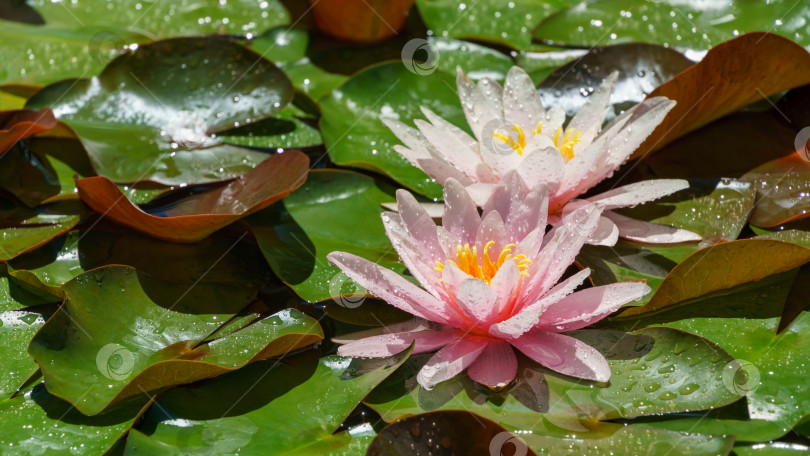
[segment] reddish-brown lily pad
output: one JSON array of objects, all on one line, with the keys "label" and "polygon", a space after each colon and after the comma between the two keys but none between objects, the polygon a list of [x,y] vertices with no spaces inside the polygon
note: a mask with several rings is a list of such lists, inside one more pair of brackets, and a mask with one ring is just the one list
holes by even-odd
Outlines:
[{"label": "reddish-brown lily pad", "polygon": [[4,111],[0,112],[0,154],[4,153],[12,147],[18,141],[51,129],[58,124],[50,108],[44,108],[38,111],[25,109],[19,110]]},{"label": "reddish-brown lily pad", "polygon": [[754,181],[759,194],[759,200],[751,215],[750,222],[755,225],[762,227],[772,227],[810,217],[810,163],[806,147],[797,151],[790,155],[773,160],[758,167],[745,174],[742,178]]},{"label": "reddish-brown lily pad", "polygon": [[810,83],[810,54],[801,46],[781,36],[764,32],[752,32],[717,45],[708,52],[702,61],[687,69],[649,94],[649,97],[663,96],[677,101],[677,105],[671,110],[662,123],[635,152],[634,157],[643,156],[660,148],[677,138],[697,128],[754,102],[779,92]]},{"label": "reddish-brown lily pad", "polygon": [[286,151],[274,155],[246,174],[223,186],[176,200],[177,192],[170,192],[160,199],[171,202],[146,212],[128,200],[118,187],[110,180],[104,177],[93,177],[76,180],[80,198],[95,211],[117,222],[154,237],[175,242],[194,242],[202,239],[221,228],[239,219],[264,208],[285,197],[304,183],[309,167],[309,158],[300,151]]}]

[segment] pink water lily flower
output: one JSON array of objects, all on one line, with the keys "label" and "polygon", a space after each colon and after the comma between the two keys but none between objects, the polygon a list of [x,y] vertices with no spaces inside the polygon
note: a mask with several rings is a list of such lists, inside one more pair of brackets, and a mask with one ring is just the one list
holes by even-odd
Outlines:
[{"label": "pink water lily flower", "polygon": [[[468,79],[459,68],[457,80],[458,95],[474,138],[426,108],[421,108],[428,121],[416,119],[414,129],[397,120],[386,118],[381,119],[405,145],[395,145],[395,150],[442,185],[452,178],[464,185],[480,207],[486,202],[498,182],[513,169],[530,186],[545,181],[549,190],[550,222],[556,225],[568,204],[614,173],[662,121],[676,103],[664,97],[649,98],[623,113],[603,128],[602,124],[610,108],[609,99],[618,75],[614,72],[589,97],[586,103],[566,125],[564,109],[555,105],[546,111],[528,74],[518,66],[508,72],[503,88],[494,80],[483,78],[477,85]],[[633,219],[614,213],[612,209],[635,205],[659,198],[689,187],[688,181],[680,179],[656,179],[630,184],[590,197],[589,201],[602,203],[605,208],[599,227],[588,243],[614,245],[619,236],[641,242],[670,243],[700,240],[700,236],[689,231]]]},{"label": "pink water lily flower", "polygon": [[477,206],[462,184],[451,177],[444,187],[445,208],[441,226],[437,226],[430,216],[411,194],[403,190],[397,192],[398,211],[382,214],[386,231],[401,259],[422,288],[393,271],[346,252],[333,252],[327,257],[348,276],[372,294],[417,317],[414,321],[386,328],[382,334],[351,341],[337,349],[340,355],[354,357],[386,357],[402,351],[415,342],[414,353],[436,352],[418,374],[417,381],[427,389],[466,370],[473,380],[491,387],[503,387],[515,378],[517,370],[515,348],[542,365],[561,373],[602,383],[610,378],[610,369],[606,360],[597,350],[577,339],[563,333],[583,328],[605,317],[627,303],[642,298],[651,289],[643,282],[622,282],[573,292],[591,273],[585,269],[561,281],[564,272],[597,226],[602,209],[599,205],[586,202],[563,216],[561,222],[547,233],[548,187],[543,183],[527,189],[515,171],[507,174],[494,188],[480,215]]}]

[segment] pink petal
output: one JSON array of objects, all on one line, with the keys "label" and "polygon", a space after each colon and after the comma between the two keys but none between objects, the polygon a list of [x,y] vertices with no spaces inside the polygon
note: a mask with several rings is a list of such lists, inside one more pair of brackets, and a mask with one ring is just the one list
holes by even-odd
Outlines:
[{"label": "pink petal", "polygon": [[564,109],[559,105],[555,104],[548,109],[545,114],[545,120],[542,126],[542,131],[548,136],[552,136],[555,134],[556,130],[562,127],[566,117]]},{"label": "pink petal", "polygon": [[459,322],[459,317],[451,313],[450,309],[443,302],[396,273],[379,265],[357,256],[343,252],[333,252],[327,255],[327,259],[337,265],[347,276],[366,289],[373,295],[402,310],[422,318],[440,323],[450,324]]},{"label": "pink petal", "polygon": [[[503,117],[503,112],[500,96],[501,90],[497,84],[485,80],[480,82],[478,86],[468,79],[459,67],[457,74],[457,93],[468,123],[475,137],[482,142],[482,131],[487,123],[494,119],[499,119]],[[492,90],[488,96],[483,89],[482,84]],[[497,89],[497,96],[492,96]]]},{"label": "pink petal", "polygon": [[475,278],[468,278],[460,283],[456,297],[457,303],[462,311],[471,321],[472,326],[482,330],[486,330],[492,322],[497,311],[496,307],[497,293],[488,285],[482,280]]},{"label": "pink petal", "polygon": [[507,173],[494,188],[492,193],[483,208],[482,215],[484,216],[493,211],[498,212],[504,221],[509,219],[513,210],[516,209],[527,190],[520,178],[517,172],[513,170]]},{"label": "pink petal", "polygon": [[610,219],[603,216],[599,220],[596,228],[589,238],[587,243],[593,245],[611,246],[615,245],[618,240],[619,234],[619,229]]},{"label": "pink petal", "polygon": [[415,341],[413,354],[417,354],[435,351],[440,348],[463,337],[465,332],[457,329],[438,330],[430,330],[411,332],[390,333],[357,340],[341,346],[337,349],[340,356],[357,357],[387,357],[401,352],[409,347]]},{"label": "pink petal", "polygon": [[463,371],[473,363],[479,356],[486,346],[487,339],[473,336],[466,336],[460,340],[449,344],[445,346],[440,350],[422,367],[417,376],[417,382],[429,391],[437,384],[454,377]]},{"label": "pink petal", "polygon": [[570,294],[583,283],[589,276],[591,271],[588,267],[579,271],[573,275],[558,283],[553,287],[538,301],[525,307],[522,311],[529,312],[541,312],[548,306],[557,302]]},{"label": "pink petal", "polygon": [[444,189],[445,211],[442,221],[442,226],[458,238],[460,244],[472,244],[475,240],[475,235],[481,220],[475,203],[461,184],[451,178],[445,184]]},{"label": "pink petal", "polygon": [[428,108],[424,106],[419,107],[423,113],[433,125],[442,130],[455,137],[480,160],[480,155],[478,152],[478,144],[476,140],[461,129],[452,124],[436,114]]},{"label": "pink petal", "polygon": [[483,207],[488,200],[491,196],[495,188],[495,184],[483,183],[476,183],[469,185],[467,185],[461,182],[465,187],[470,196],[475,202],[478,207]]},{"label": "pink petal", "polygon": [[541,182],[553,187],[558,186],[562,179],[564,174],[565,162],[562,156],[558,150],[554,148],[548,148],[540,150],[533,150],[526,153],[519,169],[520,177],[530,186],[534,186]]},{"label": "pink petal", "polygon": [[483,219],[476,234],[476,244],[478,248],[479,259],[482,258],[484,248],[489,241],[494,241],[494,244],[489,248],[490,256],[494,261],[495,258],[510,241],[506,236],[506,231],[503,220],[498,212],[493,211],[488,213]]},{"label": "pink petal", "polygon": [[661,197],[666,196],[689,187],[688,181],[681,179],[656,179],[637,182],[613,189],[587,199],[592,202],[597,202],[605,206],[606,210],[622,207],[632,206],[657,199]]},{"label": "pink petal", "polygon": [[476,172],[476,165],[482,162],[480,155],[456,136],[425,121],[418,119],[414,122],[424,136],[435,148],[440,156],[457,168],[469,176],[475,176]]},{"label": "pink petal", "polygon": [[406,153],[398,151],[416,166],[415,160],[422,158],[429,158],[433,155],[429,151],[430,145],[425,139],[419,131],[397,120],[383,117],[379,118],[384,125],[390,129],[405,146]]},{"label": "pink petal", "polygon": [[640,299],[650,291],[650,287],[646,283],[638,282],[619,282],[607,285],[589,288],[574,293],[550,305],[545,308],[540,319],[540,328],[548,331],[559,332],[567,332],[583,328],[605,317],[619,309],[623,305]]},{"label": "pink petal", "polygon": [[517,208],[511,213],[509,218],[505,221],[510,237],[514,240],[522,241],[528,234],[538,228],[545,233],[548,211],[548,186],[544,183],[539,183],[532,188],[524,199],[519,203]]},{"label": "pink petal", "polygon": [[[452,178],[457,180],[466,186],[475,183],[475,179],[467,175],[450,163],[432,158],[422,158],[417,160],[416,166],[437,182],[443,185],[447,179]],[[398,146],[393,147],[400,152],[397,148]]]},{"label": "pink petal", "polygon": [[614,70],[588,98],[584,106],[577,112],[569,123],[566,129],[572,128],[583,132],[580,140],[584,143],[590,143],[599,130],[606,116],[610,109],[610,97],[619,74]]},{"label": "pink petal", "polygon": [[522,299],[528,302],[534,302],[556,283],[570,264],[572,264],[576,256],[584,244],[590,237],[597,225],[601,212],[601,208],[586,202],[577,202],[573,211],[564,215],[561,225],[557,225],[550,240],[542,249],[536,258],[529,271],[530,282],[524,287]]},{"label": "pink petal", "polygon": [[478,358],[470,366],[467,371],[469,376],[472,380],[490,387],[502,387],[514,380],[517,373],[518,364],[517,359],[512,348],[508,343],[498,340],[490,340]]},{"label": "pink petal", "polygon": [[639,242],[652,243],[674,243],[700,241],[702,238],[699,234],[686,230],[664,225],[633,219],[614,212],[606,211],[603,215],[610,219],[615,223],[619,230],[619,235],[624,238]]},{"label": "pink petal", "polygon": [[540,364],[563,374],[579,378],[601,382],[608,381],[611,373],[609,364],[602,354],[592,347],[577,339],[565,335],[542,331],[522,335],[519,339],[510,342],[513,346]]},{"label": "pink petal", "polygon": [[411,238],[404,227],[400,215],[396,213],[386,212],[381,216],[387,236],[391,241],[392,245],[397,252],[401,260],[406,266],[410,272],[425,289],[438,299],[446,300],[450,298],[445,291],[440,279],[439,275],[435,270],[435,262],[430,263],[413,243]]},{"label": "pink petal", "polygon": [[541,102],[534,84],[528,74],[521,68],[517,66],[513,66],[507,74],[504,86],[503,97],[504,103],[504,117],[518,124],[525,132],[529,132],[537,128],[537,123],[545,119],[545,111]]},{"label": "pink petal", "polygon": [[426,263],[431,263],[444,260],[444,252],[438,241],[435,222],[410,193],[404,190],[398,190],[396,193],[399,212],[403,225],[408,234],[411,239],[412,243],[419,251]]},{"label": "pink petal", "polygon": [[506,261],[491,280],[490,287],[496,294],[496,298],[492,315],[499,320],[508,316],[507,313],[511,311],[516,298],[515,293],[517,286],[521,279],[521,274],[519,269],[514,261]]}]

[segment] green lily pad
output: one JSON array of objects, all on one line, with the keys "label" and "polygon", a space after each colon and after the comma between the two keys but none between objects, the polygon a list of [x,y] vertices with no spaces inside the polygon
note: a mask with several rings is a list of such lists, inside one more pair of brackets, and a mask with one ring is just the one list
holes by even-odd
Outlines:
[{"label": "green lily pad", "polygon": [[0,396],[3,400],[9,397],[30,377],[40,368],[26,350],[30,341],[34,335],[45,323],[44,316],[40,313],[22,310],[0,311],[0,355],[4,360],[0,368]]},{"label": "green lily pad", "polygon": [[768,442],[770,443],[744,444],[738,444],[734,446],[733,451],[736,456],[801,456],[810,454],[810,446],[802,443],[778,442]]},{"label": "green lily pad", "polygon": [[218,136],[221,141],[230,144],[256,148],[277,149],[304,148],[317,146],[323,143],[322,136],[315,126],[317,119],[294,105],[289,105],[271,118],[264,119],[241,127],[229,130]]},{"label": "green lily pad", "polygon": [[79,221],[81,208],[79,203],[73,202],[62,202],[30,209],[18,207],[11,201],[0,199],[0,216],[3,220],[4,227],[0,227],[0,260],[6,261],[45,244],[51,239],[72,229]]},{"label": "green lily pad", "polygon": [[683,51],[703,51],[745,32],[765,30],[787,37],[804,46],[810,45],[810,36],[802,23],[790,19],[796,17],[807,17],[810,12],[810,5],[795,3],[789,0],[777,0],[769,2],[755,2],[726,0],[713,2],[683,2],[675,0],[598,0],[582,3],[554,14],[541,22],[533,32],[533,38],[539,41],[579,46],[590,46],[624,42],[650,42],[667,46]]},{"label": "green lily pad", "polygon": [[325,145],[333,161],[338,164],[372,170],[386,174],[407,187],[433,198],[441,198],[441,186],[431,179],[423,172],[413,166],[392,148],[400,142],[381,121],[380,117],[393,117],[412,125],[412,119],[425,118],[419,108],[425,106],[455,125],[466,128],[466,121],[455,91],[455,78],[441,71],[423,75],[412,72],[401,62],[383,64],[369,68],[354,76],[342,86],[320,101],[322,116],[320,123]]},{"label": "green lily pad", "polygon": [[532,28],[541,20],[558,10],[576,3],[576,0],[554,0],[550,1],[532,0],[517,0],[506,2],[495,0],[483,0],[475,2],[460,2],[449,0],[417,0],[416,4],[425,23],[436,36],[455,38],[469,38],[507,45],[517,49],[524,49],[530,45]]},{"label": "green lily pad", "polygon": [[[365,294],[365,290],[354,290],[355,284],[335,266],[328,263],[326,255],[334,251],[345,251],[361,256],[401,273],[404,268],[385,233],[380,215],[383,211],[381,203],[395,200],[392,190],[369,177],[351,172],[331,170],[315,170],[310,172],[307,182],[285,199],[282,204],[270,207],[245,219],[252,229],[261,250],[274,272],[302,298],[313,303],[335,298],[344,303],[340,295]],[[354,301],[348,300],[346,306],[361,305]]]},{"label": "green lily pad", "polygon": [[251,362],[282,354],[318,341],[324,337],[316,321],[294,310],[285,310],[267,318],[256,318],[255,323],[237,332],[203,344],[204,339],[251,301],[256,293],[230,286],[199,283],[192,286],[161,281],[126,266],[109,266],[84,273],[63,286],[66,302],[32,341],[28,351],[39,361],[49,392],[71,401],[83,414],[98,414],[112,403],[172,386],[215,376],[237,369]]},{"label": "green lily pad", "polygon": [[519,368],[517,382],[511,389],[496,393],[477,386],[464,374],[440,384],[430,391],[422,389],[415,381],[415,375],[430,356],[415,356],[370,395],[365,402],[381,414],[389,422],[407,415],[429,411],[458,409],[470,411],[497,422],[510,429],[528,430],[545,436],[562,437],[573,432],[587,436],[590,428],[597,421],[717,407],[737,400],[741,395],[727,388],[722,381],[722,374],[727,365],[734,365],[733,359],[719,347],[704,339],[685,332],[660,327],[643,329],[629,333],[616,331],[588,330],[571,333],[602,352],[609,361],[612,374],[609,384],[599,384],[563,377],[528,361]]},{"label": "green lily pad", "polygon": [[[149,180],[168,185],[192,184],[224,180],[244,174],[266,158],[266,154],[221,143],[215,136],[223,131],[272,116],[292,99],[292,86],[284,74],[273,64],[234,42],[218,38],[178,38],[151,43],[115,59],[95,78],[62,81],[45,87],[27,102],[31,106],[51,106],[58,118],[72,128],[80,138],[97,173],[119,183]],[[237,79],[226,86],[220,81]]]},{"label": "green lily pad", "polygon": [[355,438],[347,432],[332,434],[363,398],[407,358],[409,350],[388,359],[364,360],[330,356],[318,359],[318,354],[311,351],[277,361],[262,361],[199,386],[194,385],[176,389],[161,397],[147,415],[139,430],[131,436],[127,446],[128,454],[165,455],[238,453],[244,455],[344,454],[345,448]]},{"label": "green lily pad", "polygon": [[766,441],[781,437],[807,416],[810,409],[810,385],[806,380],[806,366],[810,361],[804,348],[810,339],[810,311],[802,311],[790,317],[794,320],[781,331],[785,303],[794,292],[793,288],[801,284],[794,270],[734,290],[723,295],[706,297],[656,313],[622,321],[621,325],[652,324],[660,323],[702,336],[720,346],[739,361],[739,366],[724,373],[724,381],[729,388],[747,396],[747,415],[743,417],[722,417],[718,419],[682,418],[647,425],[677,430],[692,429],[696,432],[728,432],[736,434],[742,441]]},{"label": "green lily pad", "polygon": [[71,456],[79,454],[98,455],[103,454],[113,446],[119,438],[125,434],[140,414],[146,400],[135,402],[100,415],[89,417],[83,415],[70,403],[48,393],[42,382],[31,390],[20,396],[0,402],[0,419],[4,424],[0,429],[0,444],[4,453],[25,456],[36,456],[44,454],[62,456]]},{"label": "green lily pad", "polygon": [[[500,82],[504,81],[508,72],[514,63],[510,57],[493,49],[467,41],[431,37],[428,41],[429,51],[435,57],[436,68],[450,74],[455,74],[457,67],[461,67],[470,79],[477,80],[487,77]],[[418,59],[420,55],[413,56]]]},{"label": "green lily pad", "polygon": [[538,51],[522,51],[517,55],[516,62],[521,67],[528,73],[535,85],[539,85],[543,81],[557,68],[585,55],[588,51],[576,49],[551,48]]},{"label": "green lily pad", "polygon": [[44,19],[44,25],[33,25],[0,20],[0,40],[5,44],[0,52],[6,64],[0,72],[0,81],[50,83],[63,79],[97,73],[105,64],[126,47],[131,49],[155,39],[204,34],[242,35],[259,33],[271,27],[289,22],[289,14],[278,0],[270,0],[260,3],[249,0],[236,0],[223,3],[192,0],[173,2],[125,0],[113,4],[102,0],[84,0],[77,2],[52,2],[45,0],[34,0],[28,2]]}]

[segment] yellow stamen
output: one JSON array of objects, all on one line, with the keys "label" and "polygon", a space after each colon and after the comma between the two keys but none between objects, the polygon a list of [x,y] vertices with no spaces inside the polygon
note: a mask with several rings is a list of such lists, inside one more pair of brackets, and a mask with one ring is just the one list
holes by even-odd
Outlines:
[{"label": "yellow stamen", "polygon": [[518,124],[513,124],[513,127],[509,130],[515,132],[518,134],[517,141],[513,138],[511,134],[505,134],[497,132],[492,135],[493,138],[503,142],[511,148],[521,156],[526,145],[526,141],[525,134],[522,128]]},{"label": "yellow stamen", "polygon": [[[512,249],[517,245],[513,244],[505,245],[494,263],[489,256],[489,248],[496,243],[490,240],[484,247],[481,264],[479,262],[476,245],[471,248],[469,244],[457,244],[457,262],[452,260],[447,260],[469,276],[480,279],[489,284],[503,264],[510,259],[513,260],[518,267],[522,276],[528,275],[528,270],[532,262],[523,255],[512,256]],[[435,270],[441,274],[444,270],[445,265],[437,260]]]},{"label": "yellow stamen", "polygon": [[[574,155],[573,147],[581,141],[579,138],[583,132],[571,128],[564,132],[562,128],[558,128],[554,137],[554,143],[566,162],[570,161]],[[559,138],[562,133],[563,135],[562,139]]]}]

